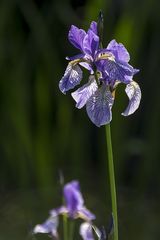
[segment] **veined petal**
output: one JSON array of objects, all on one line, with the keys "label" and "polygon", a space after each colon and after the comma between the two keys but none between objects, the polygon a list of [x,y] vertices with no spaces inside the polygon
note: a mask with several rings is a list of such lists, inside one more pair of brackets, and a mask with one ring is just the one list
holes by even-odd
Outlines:
[{"label": "veined petal", "polygon": [[81,50],[82,52],[83,48],[83,41],[86,34],[86,32],[82,29],[77,28],[76,26],[72,25],[68,35],[68,38],[71,43],[72,44],[77,48]]},{"label": "veined petal", "polygon": [[135,81],[131,81],[131,83],[127,85],[125,91],[129,99],[130,100],[128,105],[126,109],[122,114],[123,116],[127,116],[133,114],[138,108],[140,103],[141,97],[141,90],[139,86]]},{"label": "veined petal", "polygon": [[40,224],[36,225],[34,229],[33,228],[33,232],[34,234],[39,233],[50,233],[53,235],[51,236],[57,237],[58,233],[57,234],[58,220],[58,216],[52,216],[46,220],[43,224]]},{"label": "veined petal", "polygon": [[116,59],[124,62],[129,62],[130,58],[129,54],[126,48],[125,48],[123,44],[115,42],[117,41],[115,40],[113,40],[108,44],[107,49],[108,50],[109,50],[115,55]]},{"label": "veined petal", "polygon": [[61,91],[61,92],[65,94],[66,92],[67,91],[74,88],[75,86],[79,84],[82,78],[82,71],[80,67],[76,64],[77,65],[73,65],[72,63],[69,63],[67,67],[63,77],[62,78],[59,83],[59,88]]},{"label": "veined petal", "polygon": [[99,127],[103,125],[108,124],[112,119],[112,114],[111,109],[113,105],[114,101],[114,99],[110,91],[108,90],[106,85],[104,83],[90,98],[87,102],[86,107],[87,113],[90,119],[95,125]]},{"label": "veined petal", "polygon": [[80,109],[81,108],[85,105],[89,98],[94,94],[98,87],[95,79],[94,75],[91,75],[89,78],[89,82],[81,87],[77,90],[71,94],[73,98],[76,102],[76,107]]},{"label": "veined petal", "polygon": [[98,50],[99,44],[99,38],[93,31],[89,29],[85,37],[84,36],[83,45],[83,51],[87,54],[93,57],[94,57],[95,51]]},{"label": "veined petal", "polygon": [[92,225],[90,223],[86,222],[84,224],[83,222],[80,226],[80,232],[79,232],[83,240],[94,240],[93,232]]},{"label": "veined petal", "polygon": [[79,182],[75,181],[73,181],[65,185],[63,190],[64,194],[64,196],[65,200],[69,215],[74,218],[74,214],[75,215],[77,214],[77,210],[83,208],[84,201],[82,195],[80,191]]},{"label": "veined petal", "polygon": [[106,74],[112,83],[113,82],[117,80],[126,84],[130,83],[134,74],[137,72],[132,66],[127,63],[111,60],[105,59],[107,60],[99,60],[97,63],[97,67],[102,73],[104,75]]},{"label": "veined petal", "polygon": [[96,35],[98,34],[97,29],[97,22],[93,21],[92,21],[90,25],[90,28],[89,29],[93,31]]}]

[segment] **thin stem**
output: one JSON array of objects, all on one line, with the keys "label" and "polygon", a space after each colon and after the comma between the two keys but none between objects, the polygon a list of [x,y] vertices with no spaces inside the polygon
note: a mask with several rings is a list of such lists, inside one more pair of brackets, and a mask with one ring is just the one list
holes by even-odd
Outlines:
[{"label": "thin stem", "polygon": [[65,215],[63,215],[63,232],[64,240],[68,240],[68,225],[67,216]]},{"label": "thin stem", "polygon": [[112,210],[113,214],[114,228],[114,240],[118,240],[118,224],[117,207],[116,190],[115,180],[114,169],[113,156],[112,147],[111,132],[110,128],[110,124],[107,124],[106,127],[106,136],[108,152],[108,160],[109,170],[110,188],[111,194]]},{"label": "thin stem", "polygon": [[74,222],[72,219],[69,224],[69,240],[73,240],[74,238],[73,239],[74,235]]}]

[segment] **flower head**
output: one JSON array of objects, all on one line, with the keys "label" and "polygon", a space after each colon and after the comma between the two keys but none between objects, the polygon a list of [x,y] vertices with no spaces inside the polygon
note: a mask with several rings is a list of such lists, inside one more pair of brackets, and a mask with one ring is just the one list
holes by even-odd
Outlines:
[{"label": "flower head", "polygon": [[85,206],[84,204],[84,200],[80,191],[80,186],[78,181],[71,181],[64,186],[63,191],[64,198],[65,202],[65,205],[63,205],[58,208],[54,209],[50,211],[50,216],[44,223],[36,225],[33,231],[33,233],[48,233],[52,235],[53,237],[58,238],[58,234],[57,230],[59,222],[58,217],[60,215],[65,215],[69,218],[75,219],[80,218],[85,221],[90,222],[95,219],[95,215],[90,212]]},{"label": "flower head", "polygon": [[112,120],[112,108],[114,101],[114,92],[119,83],[126,84],[126,93],[129,99],[129,103],[128,106],[122,115],[127,116],[135,112],[139,106],[141,98],[141,91],[139,85],[133,81],[133,77],[139,70],[134,68],[128,63],[130,59],[129,53],[121,43],[117,43],[115,39],[111,41],[106,48],[100,48],[100,39],[98,35],[97,23],[93,21],[90,26],[87,32],[72,25],[68,35],[69,40],[73,46],[80,50],[80,54],[72,57],[66,57],[70,61],[64,75],[59,83],[59,87],[62,92],[65,93],[80,84],[83,74],[81,67],[86,68],[90,74],[88,82],[71,94],[76,103],[76,107],[79,109],[86,105],[86,110],[89,117],[94,124],[99,127],[99,126],[107,124]]}]

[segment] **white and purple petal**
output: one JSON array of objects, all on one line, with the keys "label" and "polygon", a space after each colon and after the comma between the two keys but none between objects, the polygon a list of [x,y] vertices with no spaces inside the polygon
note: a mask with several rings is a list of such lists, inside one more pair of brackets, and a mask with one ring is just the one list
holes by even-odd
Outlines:
[{"label": "white and purple petal", "polygon": [[108,44],[107,49],[107,50],[111,51],[114,55],[117,60],[125,62],[129,62],[130,58],[129,54],[127,50],[124,46],[123,44],[115,42],[117,41],[115,40],[113,40]]},{"label": "white and purple petal", "polygon": [[89,74],[94,74],[94,72],[93,67],[91,63],[84,62],[80,62],[79,65],[80,65],[86,69],[91,73]]},{"label": "white and purple petal", "polygon": [[138,109],[141,99],[141,90],[139,86],[135,81],[131,81],[131,83],[127,85],[125,91],[129,99],[129,103],[126,109],[122,114],[123,116],[127,116],[132,114]]},{"label": "white and purple petal", "polygon": [[85,53],[93,57],[94,59],[94,55],[96,51],[97,49],[98,51],[99,43],[99,38],[93,31],[89,29],[85,37],[84,36],[83,45],[83,49],[84,53]]},{"label": "white and purple petal", "polygon": [[77,28],[76,26],[72,25],[68,34],[68,38],[71,43],[74,46],[82,51],[83,51],[83,42],[85,35],[86,37],[86,32],[82,29]]},{"label": "white and purple petal", "polygon": [[58,235],[57,231],[58,223],[59,223],[58,220],[58,216],[56,215],[57,216],[52,216],[46,220],[43,224],[40,224],[36,225],[34,229],[33,228],[33,232],[34,234],[39,233],[50,233],[52,236],[57,237]]},{"label": "white and purple petal", "polygon": [[94,240],[93,232],[92,225],[90,223],[86,222],[85,222],[81,224],[80,227],[80,232],[79,232],[83,240]]},{"label": "white and purple petal", "polygon": [[82,78],[82,71],[81,69],[77,64],[75,65],[71,63],[69,63],[67,67],[63,77],[62,78],[59,83],[59,88],[61,91],[61,92],[65,94],[66,92],[67,91],[74,88],[75,86],[79,84]]},{"label": "white and purple petal", "polygon": [[99,127],[103,125],[108,124],[112,119],[112,114],[111,109],[113,105],[114,101],[114,99],[110,91],[104,83],[90,98],[87,102],[86,107],[87,113],[90,119],[95,125]]},{"label": "white and purple petal", "polygon": [[83,219],[87,221],[91,221],[95,219],[97,217],[92,213],[85,207],[84,207],[80,209],[78,209],[78,218],[79,216],[82,220]]},{"label": "white and purple petal", "polygon": [[94,94],[98,87],[95,79],[94,75],[91,75],[89,78],[89,79],[88,83],[84,85],[71,94],[73,98],[76,102],[76,107],[80,109],[81,108],[85,105],[90,97]]},{"label": "white and purple petal", "polygon": [[80,234],[83,239],[84,240],[92,240],[96,239],[94,237],[93,230],[95,234],[98,238],[98,239],[102,239],[101,236],[102,238],[102,233],[100,231],[96,226],[91,224],[92,223],[86,222],[85,222],[81,224],[80,227]]}]

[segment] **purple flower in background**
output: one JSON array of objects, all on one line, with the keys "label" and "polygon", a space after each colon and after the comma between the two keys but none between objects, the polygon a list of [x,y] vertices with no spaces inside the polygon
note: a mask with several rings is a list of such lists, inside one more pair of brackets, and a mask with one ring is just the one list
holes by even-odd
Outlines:
[{"label": "purple flower in background", "polygon": [[80,191],[80,186],[78,181],[72,181],[64,186],[63,191],[64,198],[65,202],[65,206],[61,206],[61,207],[50,211],[51,215],[53,210],[53,213],[57,212],[57,214],[67,214],[67,216],[74,219],[79,218],[83,219],[87,221],[91,221],[91,220],[95,219],[95,215],[94,215],[86,208],[84,204],[84,200]]},{"label": "purple flower in background", "polygon": [[107,124],[112,120],[112,112],[111,112],[114,101],[114,92],[119,83],[126,84],[126,93],[129,99],[129,103],[126,109],[121,115],[127,116],[135,112],[139,106],[141,98],[141,91],[139,85],[133,81],[133,76],[140,70],[134,69],[129,63],[130,57],[124,45],[113,40],[108,44],[107,48],[100,48],[99,38],[97,28],[97,22],[92,22],[87,32],[72,25],[68,35],[68,38],[72,45],[81,51],[81,53],[72,57],[66,57],[70,61],[62,78],[59,83],[59,87],[63,94],[80,84],[83,74],[81,66],[87,69],[90,73],[88,82],[71,94],[76,103],[76,107],[79,109],[86,105],[86,110],[89,117],[94,124],[99,127],[99,126]]},{"label": "purple flower in background", "polygon": [[75,219],[80,218],[88,222],[90,222],[95,219],[95,215],[90,212],[85,206],[84,204],[84,200],[80,191],[80,186],[78,181],[72,181],[64,186],[63,191],[64,196],[65,204],[58,208],[54,209],[50,211],[50,216],[44,223],[36,225],[34,229],[33,228],[33,233],[50,233],[54,238],[58,238],[57,228],[58,226],[58,216],[61,215],[65,215],[70,218]]},{"label": "purple flower in background", "polygon": [[87,222],[85,222],[81,224],[80,229],[80,234],[83,240],[95,240],[93,232],[94,230],[96,237],[97,235],[98,239],[102,239],[101,237],[101,233],[99,229],[91,224]]}]

